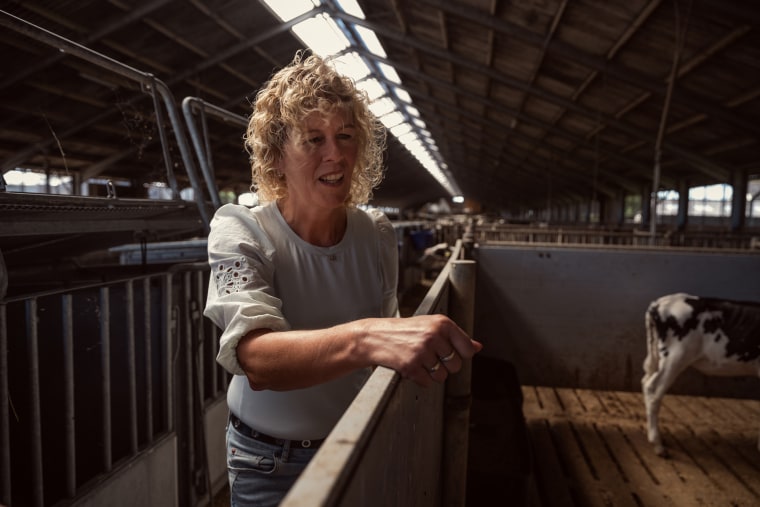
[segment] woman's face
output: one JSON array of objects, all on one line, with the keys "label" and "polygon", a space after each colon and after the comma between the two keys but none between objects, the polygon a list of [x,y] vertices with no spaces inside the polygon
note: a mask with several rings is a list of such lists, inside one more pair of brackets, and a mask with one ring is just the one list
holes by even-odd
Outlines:
[{"label": "woman's face", "polygon": [[307,207],[311,210],[325,209],[330,210],[344,205],[350,189],[354,167],[357,159],[358,145],[355,126],[351,124],[351,115],[346,112],[337,112],[324,116],[314,112],[305,119],[305,127],[301,136],[291,135],[285,145],[279,168],[285,176],[288,190],[287,205],[296,208]]}]

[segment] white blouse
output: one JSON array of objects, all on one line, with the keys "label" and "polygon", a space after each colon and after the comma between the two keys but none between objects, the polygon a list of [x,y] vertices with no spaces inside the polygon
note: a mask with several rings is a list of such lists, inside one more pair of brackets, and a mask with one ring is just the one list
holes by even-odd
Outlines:
[{"label": "white blouse", "polygon": [[229,409],[244,422],[259,431],[279,438],[296,439],[316,439],[326,437],[366,380],[369,370],[364,369],[320,385],[289,391],[255,391],[251,389],[236,357],[236,347],[240,339],[252,330],[266,328],[278,331],[293,329],[320,329],[362,318],[398,316],[397,286],[398,268],[398,247],[395,233],[389,219],[380,212],[349,208],[347,228],[342,240],[334,246],[318,247],[305,242],[287,224],[274,203],[252,209],[239,205],[228,204],[218,209],[212,221],[208,242],[208,253],[211,272],[205,315],[223,330],[217,361],[234,376],[228,389],[227,398]]}]

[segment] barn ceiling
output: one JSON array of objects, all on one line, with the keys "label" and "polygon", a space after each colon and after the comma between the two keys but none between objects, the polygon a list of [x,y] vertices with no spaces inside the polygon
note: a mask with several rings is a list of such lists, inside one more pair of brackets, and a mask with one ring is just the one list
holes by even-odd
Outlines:
[{"label": "barn ceiling", "polygon": [[[333,0],[319,7],[348,26],[373,29],[388,55],[382,58],[361,50],[372,62],[393,65],[467,201],[493,212],[517,211],[646,193],[657,176],[666,189],[731,181],[734,171],[759,174],[760,106],[760,12],[750,0],[357,0],[366,16],[363,20],[344,13]],[[248,115],[255,92],[274,70],[288,63],[302,44],[291,31],[257,0],[28,0],[0,2],[0,156],[3,172],[18,166],[40,168],[59,174],[138,182],[158,181],[183,187],[203,177],[197,158],[188,169],[188,154],[177,133],[191,140],[192,134],[174,126],[168,106],[154,108],[172,96],[179,116],[185,97],[195,97],[240,119]],[[398,142],[390,139],[386,178],[375,194],[375,204],[409,209],[450,196]],[[240,123],[197,111],[218,187],[242,192],[250,185]],[[82,58],[90,51],[104,58]],[[659,153],[659,176],[654,172]],[[116,193],[130,191],[116,185]]]}]

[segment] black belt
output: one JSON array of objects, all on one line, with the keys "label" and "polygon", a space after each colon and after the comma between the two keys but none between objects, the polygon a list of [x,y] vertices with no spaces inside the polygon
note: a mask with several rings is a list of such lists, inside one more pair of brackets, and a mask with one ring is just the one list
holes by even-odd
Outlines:
[{"label": "black belt", "polygon": [[232,425],[237,431],[246,436],[261,442],[273,445],[284,445],[290,441],[290,448],[311,449],[317,449],[326,439],[310,440],[294,440],[282,439],[270,436],[253,429],[247,425],[238,418],[234,414],[230,414],[229,420]]}]

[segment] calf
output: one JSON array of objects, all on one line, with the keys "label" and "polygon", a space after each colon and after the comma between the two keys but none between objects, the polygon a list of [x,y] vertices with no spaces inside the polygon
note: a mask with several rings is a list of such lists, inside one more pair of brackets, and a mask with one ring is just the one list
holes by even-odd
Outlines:
[{"label": "calf", "polygon": [[[739,376],[760,376],[760,303],[732,301],[694,296],[682,293],[662,296],[650,304],[645,315],[648,353],[643,366],[645,373],[642,379],[642,386],[647,416],[648,439],[654,446],[656,454],[662,456],[666,455],[658,426],[658,412],[664,395],[682,371],[691,366],[708,375]],[[760,438],[757,445],[760,451]]]}]

